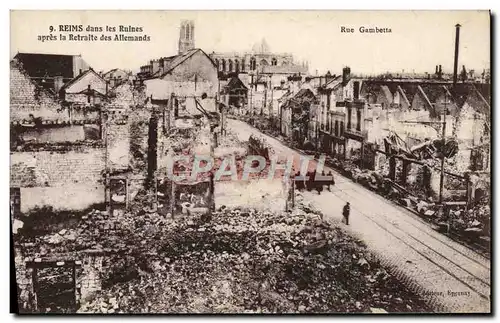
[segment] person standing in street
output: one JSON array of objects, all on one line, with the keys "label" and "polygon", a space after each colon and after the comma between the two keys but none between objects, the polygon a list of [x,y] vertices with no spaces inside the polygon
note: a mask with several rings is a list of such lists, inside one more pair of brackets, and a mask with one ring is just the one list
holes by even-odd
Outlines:
[{"label": "person standing in street", "polygon": [[331,185],[334,185],[335,184],[332,172],[330,170],[328,174],[327,173],[328,179],[327,185],[328,187],[328,191],[332,192],[331,191]]},{"label": "person standing in street", "polygon": [[343,210],[343,222],[347,225],[349,225],[350,207],[350,203],[348,202],[344,205]]}]

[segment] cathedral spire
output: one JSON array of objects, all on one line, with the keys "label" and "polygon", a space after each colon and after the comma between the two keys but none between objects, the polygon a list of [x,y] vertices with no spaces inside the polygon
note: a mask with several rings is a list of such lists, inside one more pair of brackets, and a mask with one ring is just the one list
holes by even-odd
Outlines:
[{"label": "cathedral spire", "polygon": [[179,41],[178,54],[182,54],[187,51],[195,48],[194,33],[194,21],[190,20],[182,20],[181,23]]}]

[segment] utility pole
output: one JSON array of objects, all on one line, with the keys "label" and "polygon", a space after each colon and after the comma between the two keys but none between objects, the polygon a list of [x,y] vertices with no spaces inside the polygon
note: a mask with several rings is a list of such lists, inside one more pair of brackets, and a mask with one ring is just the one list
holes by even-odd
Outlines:
[{"label": "utility pole", "polygon": [[316,152],[319,153],[319,132],[320,124],[319,117],[320,113],[318,113],[318,109],[316,109],[316,142]]},{"label": "utility pole", "polygon": [[441,162],[441,166],[440,181],[439,202],[441,205],[443,201],[444,176],[444,172],[445,154],[444,155],[445,148],[446,124],[447,102],[447,97],[446,88],[445,91],[445,99],[442,119],[442,141]]},{"label": "utility pole", "polygon": [[275,121],[275,117],[273,107],[273,86],[271,81],[270,80],[271,93],[271,97],[269,105],[269,112],[271,123],[271,128],[276,128],[274,127]]},{"label": "utility pole", "polygon": [[254,81],[253,77],[253,73],[251,74],[249,75],[251,75],[250,88],[250,111],[252,115],[254,115],[253,106],[252,98],[253,88],[253,81]]},{"label": "utility pole", "polygon": [[442,124],[442,135],[441,133],[442,141],[441,161],[440,180],[439,203],[441,204],[443,201],[444,176],[445,172],[444,168],[445,158],[445,153],[444,155],[445,148],[446,138],[445,140],[446,132],[446,124],[447,102],[447,90],[445,87],[445,100],[442,118],[442,121],[427,121],[429,122],[423,121],[400,121],[401,123],[414,124],[426,124],[430,125],[435,124]]}]

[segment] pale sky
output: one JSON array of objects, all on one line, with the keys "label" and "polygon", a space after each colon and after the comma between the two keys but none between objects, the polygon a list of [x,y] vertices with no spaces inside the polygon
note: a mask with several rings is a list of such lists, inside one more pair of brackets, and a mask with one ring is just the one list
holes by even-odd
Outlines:
[{"label": "pale sky", "polygon": [[[250,51],[253,44],[265,38],[273,52],[291,52],[297,60],[309,60],[310,73],[323,73],[329,70],[334,74],[339,74],[343,66],[350,66],[353,73],[411,72],[434,72],[435,66],[441,64],[444,72],[452,72],[453,64],[455,33],[455,24],[461,23],[459,66],[465,65],[467,69],[474,69],[479,73],[490,65],[490,20],[488,11],[23,11],[12,11],[11,16],[11,58],[18,52],[28,52],[66,54],[80,54],[94,69],[106,71],[113,68],[127,68],[135,71],[151,59],[177,54],[180,21],[184,19],[195,20],[195,45],[208,53],[215,51]],[[104,27],[108,26],[129,25],[143,28],[143,33],[151,36],[151,42],[38,42],[37,35],[48,35],[49,25],[56,27],[61,24],[79,24]],[[393,33],[379,34],[363,34],[358,31],[361,26],[368,27],[390,28]],[[355,28],[355,34],[341,33],[341,26]]]}]

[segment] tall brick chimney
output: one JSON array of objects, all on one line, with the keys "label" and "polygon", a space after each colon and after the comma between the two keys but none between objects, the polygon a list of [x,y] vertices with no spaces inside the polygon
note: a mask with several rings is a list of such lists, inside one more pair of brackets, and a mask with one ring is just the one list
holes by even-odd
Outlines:
[{"label": "tall brick chimney", "polygon": [[456,29],[455,47],[454,58],[454,64],[453,81],[453,85],[455,88],[457,81],[457,76],[459,49],[460,28],[461,27],[460,23],[455,25]]},{"label": "tall brick chimney", "polygon": [[360,87],[360,82],[358,81],[354,81],[353,86],[353,90],[354,94],[353,92],[354,98],[355,100],[359,99]]},{"label": "tall brick chimney", "polygon": [[344,86],[349,82],[350,78],[350,67],[344,67],[343,70],[342,79],[342,83]]}]

